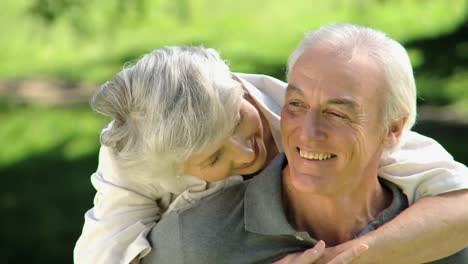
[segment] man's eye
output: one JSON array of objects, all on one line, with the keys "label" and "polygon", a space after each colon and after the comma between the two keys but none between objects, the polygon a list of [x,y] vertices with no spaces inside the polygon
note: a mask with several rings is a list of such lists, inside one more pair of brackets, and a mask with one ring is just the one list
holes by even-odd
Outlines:
[{"label": "man's eye", "polygon": [[341,113],[332,111],[328,111],[327,114],[328,114],[341,119],[347,119],[347,116]]},{"label": "man's eye", "polygon": [[291,101],[288,103],[288,107],[292,110],[298,109],[304,107],[303,103],[299,101]]}]

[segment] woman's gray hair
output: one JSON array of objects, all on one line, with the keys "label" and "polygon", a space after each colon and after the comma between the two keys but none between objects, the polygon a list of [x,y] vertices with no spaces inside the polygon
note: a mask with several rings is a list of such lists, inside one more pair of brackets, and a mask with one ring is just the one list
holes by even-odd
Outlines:
[{"label": "woman's gray hair", "polygon": [[111,147],[120,167],[127,168],[134,174],[157,174],[161,172],[166,175],[181,174],[181,163],[191,155],[226,136],[234,126],[242,98],[243,90],[240,84],[232,78],[229,68],[215,50],[198,47],[163,47],[144,56],[132,66],[126,68],[116,75],[111,81],[107,82],[95,93],[90,102],[92,109],[99,113],[113,118],[113,124],[101,133],[101,144]]},{"label": "woman's gray hair", "polygon": [[345,23],[337,23],[325,26],[315,31],[307,33],[290,57],[288,63],[288,77],[299,57],[308,49],[318,44],[324,45],[337,52],[351,56],[356,53],[362,54],[366,54],[382,67],[387,84],[385,91],[383,115],[383,124],[387,129],[392,122],[407,117],[404,130],[410,130],[416,121],[416,88],[411,63],[404,47],[394,40],[389,38],[382,32],[372,29],[356,25]]}]

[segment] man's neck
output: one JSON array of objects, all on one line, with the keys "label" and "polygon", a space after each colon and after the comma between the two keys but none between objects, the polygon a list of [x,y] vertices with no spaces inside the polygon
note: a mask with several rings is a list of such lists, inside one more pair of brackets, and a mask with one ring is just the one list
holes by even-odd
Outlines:
[{"label": "man's neck", "polygon": [[388,207],[391,202],[392,196],[391,192],[383,188],[378,181],[377,177],[369,182],[360,184],[360,186],[354,190],[346,190],[337,195],[330,195],[318,193],[307,193],[298,191],[291,186],[283,175],[283,199],[288,219],[295,229],[299,231],[307,231],[311,237],[320,240],[324,240],[328,246],[333,246],[345,242],[354,238],[384,209]]}]

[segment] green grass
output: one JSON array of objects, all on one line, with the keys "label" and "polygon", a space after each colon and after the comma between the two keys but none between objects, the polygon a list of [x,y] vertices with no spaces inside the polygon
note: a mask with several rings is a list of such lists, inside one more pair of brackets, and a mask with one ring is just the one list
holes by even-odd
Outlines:
[{"label": "green grass", "polygon": [[33,106],[27,105],[20,106],[12,104],[4,104],[0,113],[0,118],[2,125],[0,132],[0,145],[3,146],[0,155],[0,167],[4,167],[19,160],[24,159],[32,155],[39,155],[47,153],[51,149],[60,146],[61,153],[56,153],[67,159],[76,159],[93,152],[98,144],[99,132],[105,123],[105,119],[97,117],[97,114],[93,113],[88,106],[62,107]]}]

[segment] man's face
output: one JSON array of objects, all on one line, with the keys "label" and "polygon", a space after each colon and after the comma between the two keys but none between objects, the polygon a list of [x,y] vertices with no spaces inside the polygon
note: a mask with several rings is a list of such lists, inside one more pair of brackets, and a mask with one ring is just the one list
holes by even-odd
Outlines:
[{"label": "man's face", "polygon": [[366,179],[375,178],[386,134],[380,119],[382,109],[384,82],[383,75],[376,63],[365,55],[355,54],[352,59],[343,57],[332,53],[325,47],[316,46],[307,50],[298,60],[290,72],[288,86],[281,118],[282,144],[289,164],[284,171],[285,180],[298,191],[328,193],[334,194],[348,190],[353,190],[355,186],[366,183]]}]

